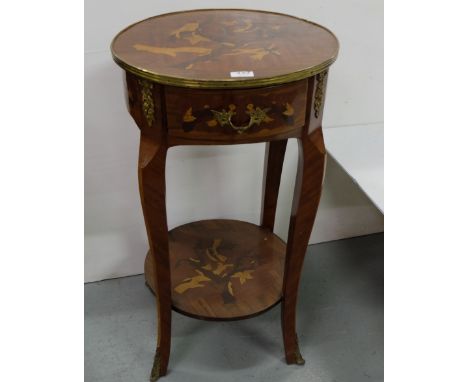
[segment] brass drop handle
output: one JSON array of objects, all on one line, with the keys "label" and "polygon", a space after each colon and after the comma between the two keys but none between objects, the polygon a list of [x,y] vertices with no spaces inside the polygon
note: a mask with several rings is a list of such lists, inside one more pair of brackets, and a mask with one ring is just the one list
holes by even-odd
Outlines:
[{"label": "brass drop handle", "polygon": [[240,134],[247,130],[254,125],[260,125],[261,122],[269,122],[274,120],[268,116],[267,113],[271,108],[265,108],[263,109],[259,107],[254,108],[252,104],[247,105],[246,114],[250,116],[250,119],[248,124],[244,126],[237,126],[233,124],[231,120],[232,116],[236,115],[235,109],[236,109],[235,105],[230,104],[228,112],[224,109],[221,111],[211,110],[216,121],[222,126],[228,125]]}]

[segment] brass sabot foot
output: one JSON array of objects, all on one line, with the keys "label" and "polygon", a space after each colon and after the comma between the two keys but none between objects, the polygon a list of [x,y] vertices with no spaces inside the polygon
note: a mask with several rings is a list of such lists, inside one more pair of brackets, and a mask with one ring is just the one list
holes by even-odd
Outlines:
[{"label": "brass sabot foot", "polygon": [[156,352],[150,378],[150,382],[154,382],[156,381],[161,377],[160,372],[160,356],[159,349],[157,349]]},{"label": "brass sabot foot", "polygon": [[305,361],[302,356],[299,349],[298,340],[298,339],[296,334],[296,347],[294,355],[295,359],[295,363],[298,365],[304,365],[305,363]]},{"label": "brass sabot foot", "polygon": [[295,355],[295,363],[298,365],[303,365],[305,364],[305,360],[302,357],[301,353],[298,351],[300,350],[296,350]]}]

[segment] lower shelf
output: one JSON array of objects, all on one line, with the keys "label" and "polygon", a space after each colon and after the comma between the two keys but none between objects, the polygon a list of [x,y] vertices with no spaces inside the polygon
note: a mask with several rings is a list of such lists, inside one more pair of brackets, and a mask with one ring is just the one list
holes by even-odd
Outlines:
[{"label": "lower shelf", "polygon": [[[172,302],[174,310],[195,318],[213,320],[232,320],[250,317],[269,309],[281,300],[286,244],[274,234],[256,225],[240,221],[230,220],[206,220],[191,223],[177,227],[169,232],[169,241],[171,274]],[[145,263],[145,278],[151,289],[155,291],[155,265],[153,257],[148,253]]]}]

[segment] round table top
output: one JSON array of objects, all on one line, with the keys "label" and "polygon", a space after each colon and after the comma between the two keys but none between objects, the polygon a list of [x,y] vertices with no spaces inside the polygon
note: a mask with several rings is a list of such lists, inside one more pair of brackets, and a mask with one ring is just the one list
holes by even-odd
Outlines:
[{"label": "round table top", "polygon": [[324,70],[335,61],[338,51],[338,41],[331,31],[317,24],[288,15],[261,11],[221,9],[196,10],[159,15],[136,23],[121,31],[114,39],[111,45],[112,55],[117,64],[126,70],[135,74],[160,83],[184,87],[205,88],[240,88],[280,84],[306,78]]}]

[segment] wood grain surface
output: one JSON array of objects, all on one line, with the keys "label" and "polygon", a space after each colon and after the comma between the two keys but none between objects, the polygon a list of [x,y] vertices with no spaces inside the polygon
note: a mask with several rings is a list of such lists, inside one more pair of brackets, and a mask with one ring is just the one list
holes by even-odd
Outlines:
[{"label": "wood grain surface", "polygon": [[[239,82],[239,77],[233,76],[230,72],[253,72],[249,76],[242,78],[242,86],[250,86],[249,81],[254,83],[260,79],[281,77],[313,68],[325,68],[335,60],[338,50],[338,42],[335,36],[327,29],[317,24],[287,15],[261,11],[219,10],[199,10],[166,14],[147,19],[132,25],[117,35],[112,44],[113,56],[117,63],[127,69],[139,71],[143,75],[156,74],[162,83],[171,84],[177,83],[181,86],[202,86],[205,81],[208,87],[225,87],[232,83]],[[301,78],[311,76],[310,72],[304,74]]]},{"label": "wood grain surface", "polygon": [[[318,108],[319,113],[315,114],[310,106],[307,111],[305,128],[301,137],[297,140],[299,157],[288,235],[284,278],[283,285],[282,314],[282,322],[283,340],[287,364],[305,364],[300,352],[297,335],[296,324],[296,313],[299,285],[304,258],[318,208],[325,174],[326,152],[322,131],[322,107]],[[315,76],[309,80],[308,105],[312,105],[321,85],[319,79]]]},{"label": "wood grain surface", "polygon": [[[296,310],[301,272],[308,241],[311,234],[320,199],[325,170],[326,153],[322,132],[322,120],[329,66],[337,56],[338,42],[331,32],[315,24],[289,16],[267,12],[234,10],[201,10],[161,15],[130,26],[116,37],[112,45],[114,60],[126,70],[127,108],[141,131],[138,173],[141,199],[150,248],[145,263],[145,279],[157,296],[158,320],[157,348],[151,378],[151,382],[166,374],[170,355],[172,309],[196,318],[212,320],[227,320],[247,318],[265,311],[280,301],[283,341],[287,363],[304,364],[297,339]],[[166,156],[169,148],[178,145],[253,143],[267,141],[264,166],[262,211],[260,226],[232,220],[213,220],[190,223],[168,232],[166,212]],[[299,148],[298,167],[287,244],[273,234],[277,201],[287,138],[296,138]],[[254,76],[234,80],[229,74],[233,71],[253,71]]]},{"label": "wood grain surface", "polygon": [[[168,140],[171,145],[196,143],[221,144],[249,143],[277,139],[281,139],[300,136],[302,127],[305,122],[307,90],[307,79],[288,84],[257,89],[217,90],[211,90],[189,89],[166,86],[165,90],[166,110],[168,126]],[[235,114],[232,118],[232,124],[236,126],[246,126],[249,122],[248,110],[258,108],[266,111],[267,119],[241,132],[236,131],[231,125],[221,125],[215,118],[215,112],[232,110]]]},{"label": "wood grain surface", "polygon": [[140,147],[138,165],[138,174],[140,195],[151,255],[157,266],[152,269],[153,279],[157,281],[154,287],[157,295],[158,330],[157,345],[151,380],[153,381],[166,374],[169,360],[171,341],[171,278],[169,262],[169,248],[167,232],[167,223],[165,197],[166,193],[165,180],[165,166],[168,147],[163,139],[158,141],[142,134],[140,140]]},{"label": "wood grain surface", "polygon": [[[232,220],[207,220],[187,224],[176,228],[169,232],[170,263],[172,286],[172,303],[174,309],[184,314],[201,319],[222,320],[233,320],[251,317],[272,307],[281,300],[283,279],[284,260],[286,248],[285,243],[270,231],[249,223]],[[146,279],[151,289],[155,290],[153,257],[146,259],[145,271]]]}]

